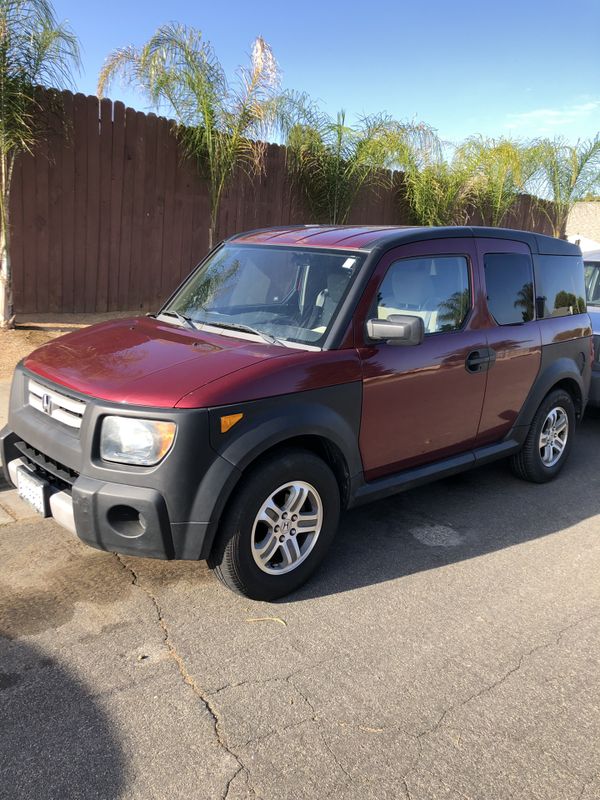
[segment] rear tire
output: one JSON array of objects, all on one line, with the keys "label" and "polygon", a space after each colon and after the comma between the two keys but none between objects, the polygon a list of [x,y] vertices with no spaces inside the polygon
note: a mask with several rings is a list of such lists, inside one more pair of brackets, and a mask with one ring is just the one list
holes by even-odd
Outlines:
[{"label": "rear tire", "polygon": [[298,450],[280,451],[259,462],[234,490],[207,563],[222,582],[233,591],[256,600],[274,600],[295,590],[306,581],[322,561],[336,533],[340,511],[340,493],[336,478],[326,463],[309,451]]},{"label": "rear tire", "polygon": [[531,424],[529,432],[521,451],[511,458],[511,468],[517,477],[531,482],[542,483],[552,480],[560,472],[567,460],[572,444],[576,421],[575,407],[571,395],[564,390],[558,389],[549,393],[538,409]]}]

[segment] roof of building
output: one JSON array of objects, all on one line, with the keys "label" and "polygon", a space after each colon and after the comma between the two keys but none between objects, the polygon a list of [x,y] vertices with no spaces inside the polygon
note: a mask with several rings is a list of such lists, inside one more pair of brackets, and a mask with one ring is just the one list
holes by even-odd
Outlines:
[{"label": "roof of building", "polygon": [[238,234],[228,239],[238,244],[296,246],[370,251],[380,246],[388,247],[394,244],[401,244],[428,239],[469,237],[502,238],[526,242],[534,253],[572,255],[580,255],[580,249],[570,242],[532,232],[507,229],[471,226],[425,227],[411,226],[332,226],[298,225],[259,229]]},{"label": "roof of building", "polygon": [[592,251],[588,251],[584,252],[584,261],[596,262],[600,261],[600,250],[596,250]]}]

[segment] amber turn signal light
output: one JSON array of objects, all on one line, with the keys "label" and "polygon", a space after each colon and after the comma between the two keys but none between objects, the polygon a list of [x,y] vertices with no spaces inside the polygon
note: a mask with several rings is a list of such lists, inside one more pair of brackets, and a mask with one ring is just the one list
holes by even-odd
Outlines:
[{"label": "amber turn signal light", "polygon": [[242,419],[244,413],[237,413],[233,414],[221,416],[221,433],[225,433],[231,429],[234,425]]}]

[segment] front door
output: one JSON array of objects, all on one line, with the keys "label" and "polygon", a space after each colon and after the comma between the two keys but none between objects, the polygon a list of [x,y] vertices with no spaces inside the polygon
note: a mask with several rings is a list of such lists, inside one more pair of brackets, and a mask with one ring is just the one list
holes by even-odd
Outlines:
[{"label": "front door", "polygon": [[[363,365],[364,388],[360,446],[367,480],[463,452],[472,448],[476,438],[485,394],[488,347],[482,321],[482,289],[476,267],[477,255],[474,240],[457,238],[408,244],[387,253],[375,270],[355,316],[355,335]],[[424,320],[425,336],[422,345],[404,346],[368,342],[365,330],[366,320],[373,317],[386,318],[394,314],[418,315]]]}]

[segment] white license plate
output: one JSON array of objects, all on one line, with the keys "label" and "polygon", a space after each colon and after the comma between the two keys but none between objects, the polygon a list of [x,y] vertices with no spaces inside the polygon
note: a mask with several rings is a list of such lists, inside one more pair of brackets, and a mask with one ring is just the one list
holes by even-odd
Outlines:
[{"label": "white license plate", "polygon": [[25,467],[19,466],[17,469],[17,486],[18,494],[43,516],[48,516],[46,497],[46,491],[47,483],[33,474]]}]

